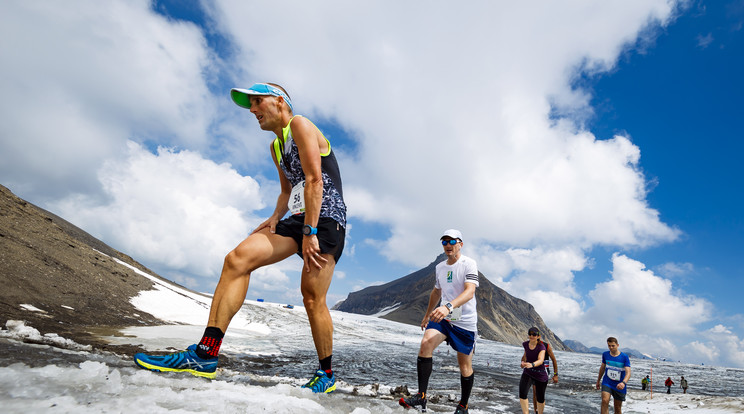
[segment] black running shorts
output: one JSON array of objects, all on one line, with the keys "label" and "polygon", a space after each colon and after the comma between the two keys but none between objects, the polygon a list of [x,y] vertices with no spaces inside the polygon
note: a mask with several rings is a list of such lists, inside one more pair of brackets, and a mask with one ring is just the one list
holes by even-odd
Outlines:
[{"label": "black running shorts", "polygon": [[[332,254],[336,263],[340,260],[345,243],[345,228],[331,218],[320,217],[317,227],[318,231],[317,236],[321,254]],[[305,219],[304,214],[297,214],[282,220],[277,224],[275,233],[282,236],[292,238],[298,246],[297,254],[302,258],[302,244],[304,236],[302,232]]]}]

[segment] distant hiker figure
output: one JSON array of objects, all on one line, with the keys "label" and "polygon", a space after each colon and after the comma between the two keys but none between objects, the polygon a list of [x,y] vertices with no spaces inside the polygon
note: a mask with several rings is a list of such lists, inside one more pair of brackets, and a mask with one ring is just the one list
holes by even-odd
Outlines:
[{"label": "distant hiker figure", "polygon": [[642,390],[646,390],[649,384],[650,380],[648,374],[647,376],[643,378],[641,382],[642,386]]},{"label": "distant hiker figure", "polygon": [[688,387],[688,382],[683,375],[681,378],[680,385],[683,390],[683,393],[686,394]]},{"label": "distant hiker figure", "polygon": [[674,383],[669,376],[665,381],[665,385],[667,388],[667,394],[670,394],[671,392],[671,388],[674,384]]}]

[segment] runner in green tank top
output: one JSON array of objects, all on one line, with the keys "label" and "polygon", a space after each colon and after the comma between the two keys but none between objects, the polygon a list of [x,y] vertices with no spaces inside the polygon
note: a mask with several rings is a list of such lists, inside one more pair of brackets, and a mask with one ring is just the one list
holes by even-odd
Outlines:
[{"label": "runner in green tank top", "polygon": [[258,83],[247,89],[233,89],[230,94],[235,103],[253,113],[261,129],[272,132],[275,137],[269,148],[278,172],[281,188],[273,214],[226,256],[220,279],[213,296],[208,322],[202,340],[185,351],[164,356],[135,355],[135,362],[141,367],[155,371],[187,372],[209,378],[215,378],[220,345],[228,324],[244,303],[252,271],[280,261],[296,253],[303,258],[301,289],[319,362],[319,368],[304,386],[320,393],[329,393],[336,389],[335,376],[331,367],[333,340],[333,323],[325,300],[334,270],[343,250],[345,237],[346,213],[338,165],[329,142],[315,125],[306,118],[294,115],[291,100],[285,90],[276,84]]}]

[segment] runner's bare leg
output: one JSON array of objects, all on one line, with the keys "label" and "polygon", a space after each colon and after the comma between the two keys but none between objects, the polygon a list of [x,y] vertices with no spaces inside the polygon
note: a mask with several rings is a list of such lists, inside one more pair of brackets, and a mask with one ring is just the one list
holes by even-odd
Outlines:
[{"label": "runner's bare leg", "polygon": [[215,326],[226,332],[230,321],[243,305],[249,284],[251,272],[261,267],[278,262],[297,252],[298,247],[295,241],[291,238],[270,233],[269,229],[265,228],[258,232],[250,235],[226,256],[220,279],[214,293],[210,310],[208,326]]},{"label": "runner's bare leg", "polygon": [[333,350],[333,322],[326,301],[326,295],[330,285],[335,267],[335,261],[333,256],[329,254],[322,254],[327,261],[321,269],[314,267],[307,273],[303,268],[301,282],[301,292],[303,296],[303,301],[308,317],[318,357],[321,360],[331,355]]}]

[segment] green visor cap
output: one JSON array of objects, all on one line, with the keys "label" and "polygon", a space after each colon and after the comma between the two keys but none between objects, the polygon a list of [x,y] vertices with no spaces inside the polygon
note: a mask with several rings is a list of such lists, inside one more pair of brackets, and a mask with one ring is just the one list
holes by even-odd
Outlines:
[{"label": "green visor cap", "polygon": [[237,88],[232,88],[230,93],[233,101],[239,106],[248,109],[251,107],[250,98],[252,96],[273,96],[282,97],[292,111],[293,107],[291,101],[287,95],[280,89],[271,85],[263,83],[257,83],[247,89]]}]

